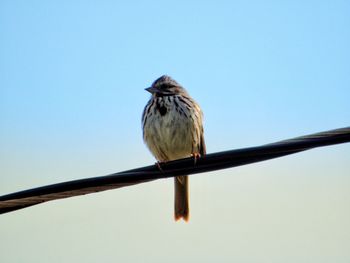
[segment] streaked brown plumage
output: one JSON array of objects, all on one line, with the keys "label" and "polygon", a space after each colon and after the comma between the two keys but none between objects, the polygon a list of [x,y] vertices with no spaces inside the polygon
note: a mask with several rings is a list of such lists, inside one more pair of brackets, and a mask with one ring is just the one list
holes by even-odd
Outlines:
[{"label": "streaked brown plumage", "polygon": [[[199,106],[189,95],[183,87],[174,80],[168,76],[164,75],[153,82],[152,86],[147,89],[152,95],[143,112],[142,119],[143,137],[146,144],[159,163],[194,156],[195,158],[206,153],[202,123],[203,115]],[[188,175],[175,177],[175,208],[174,215],[176,220],[183,218],[187,222],[189,217]]]}]

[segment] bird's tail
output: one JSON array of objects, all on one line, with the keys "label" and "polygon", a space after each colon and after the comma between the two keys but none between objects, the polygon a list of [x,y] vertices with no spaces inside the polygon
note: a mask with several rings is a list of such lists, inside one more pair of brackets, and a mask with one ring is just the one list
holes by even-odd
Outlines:
[{"label": "bird's tail", "polygon": [[190,220],[189,219],[189,203],[188,182],[188,176],[179,176],[174,178],[175,182],[175,205],[174,216],[176,221],[182,218],[186,221]]}]

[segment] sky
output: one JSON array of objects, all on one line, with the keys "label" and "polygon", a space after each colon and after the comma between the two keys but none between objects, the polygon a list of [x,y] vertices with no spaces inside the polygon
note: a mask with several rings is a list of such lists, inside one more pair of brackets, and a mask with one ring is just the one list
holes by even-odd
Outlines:
[{"label": "sky", "polygon": [[[350,114],[350,1],[154,1],[66,1],[32,1],[2,0],[0,7],[0,195],[49,184],[103,175],[152,164],[155,160],[142,142],[141,113],[150,95],[144,89],[161,75],[168,74],[181,83],[203,108],[206,146],[208,153],[260,145],[311,133],[349,126]],[[190,177],[191,219],[189,223],[173,222],[173,181],[168,179],[100,193],[50,202],[0,216],[0,262],[18,262],[200,262],[332,262],[350,262],[350,144],[344,144],[313,150],[265,162]]]}]

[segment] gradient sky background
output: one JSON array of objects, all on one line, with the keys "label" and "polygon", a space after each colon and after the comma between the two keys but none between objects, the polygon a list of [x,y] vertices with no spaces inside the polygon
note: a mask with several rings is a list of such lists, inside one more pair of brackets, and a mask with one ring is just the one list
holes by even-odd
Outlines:
[{"label": "gradient sky background", "polygon": [[[151,164],[154,159],[143,144],[140,121],[141,113],[150,95],[143,90],[162,74],[169,74],[182,84],[201,105],[205,114],[205,135],[208,152],[253,146],[330,129],[350,126],[350,1],[67,1],[30,1],[2,0],[0,7],[0,195],[25,189],[68,180],[97,176]],[[190,177],[192,217],[189,224],[173,222],[173,180],[164,180],[86,196],[51,202],[0,216],[0,262],[8,262],[248,262],[335,262],[350,262],[350,144],[343,144],[314,150],[283,158],[247,166]]]}]

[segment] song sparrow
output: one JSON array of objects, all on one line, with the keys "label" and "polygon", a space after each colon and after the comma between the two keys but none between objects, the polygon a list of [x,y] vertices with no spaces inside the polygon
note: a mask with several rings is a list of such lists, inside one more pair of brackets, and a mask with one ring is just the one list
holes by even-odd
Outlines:
[{"label": "song sparrow", "polygon": [[[173,160],[192,156],[196,158],[206,153],[206,149],[204,139],[202,119],[202,112],[199,105],[192,99],[183,87],[169,76],[164,75],[153,82],[152,86],[146,89],[152,95],[145,107],[142,115],[143,137],[145,142],[152,153],[159,162],[165,162]],[[175,208],[174,215],[176,220],[183,218],[187,222],[189,218],[188,189],[188,176],[184,176],[175,177]]]}]

